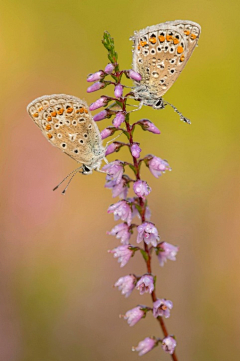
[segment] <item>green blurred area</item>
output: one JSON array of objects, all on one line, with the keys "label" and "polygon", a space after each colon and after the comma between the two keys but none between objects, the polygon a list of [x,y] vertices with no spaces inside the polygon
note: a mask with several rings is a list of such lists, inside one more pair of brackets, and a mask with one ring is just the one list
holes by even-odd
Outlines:
[{"label": "green blurred area", "polygon": [[[238,335],[240,331],[239,307],[240,295],[239,251],[240,209],[239,135],[240,127],[238,107],[239,85],[239,50],[237,42],[239,31],[239,2],[199,1],[166,2],[128,1],[1,1],[0,26],[0,98],[1,180],[0,323],[0,359],[6,361],[75,361],[138,360],[138,355],[131,352],[131,347],[147,336],[162,336],[157,323],[150,315],[131,329],[118,316],[139,303],[150,305],[150,298],[133,293],[127,300],[111,286],[120,276],[130,273],[142,274],[146,270],[139,254],[122,270],[107,251],[119,243],[105,233],[114,226],[113,216],[106,213],[107,207],[113,202],[109,191],[104,188],[104,177],[96,172],[90,177],[76,177],[65,197],[51,189],[77,164],[49,145],[26,113],[26,105],[38,96],[55,93],[71,94],[85,99],[90,105],[100,94],[86,94],[86,76],[107,65],[107,54],[101,43],[103,31],[108,30],[114,38],[121,68],[130,69],[132,60],[130,36],[136,30],[168,20],[187,19],[200,23],[202,29],[199,44],[179,79],[164,97],[193,121],[191,126],[182,123],[171,109],[156,111],[146,107],[132,116],[132,120],[147,117],[161,129],[161,136],[135,131],[135,140],[140,141],[143,154],[151,153],[168,160],[173,170],[159,179],[153,178],[149,171],[143,169],[143,175],[153,190],[149,197],[152,219],[157,224],[161,239],[181,247],[176,262],[169,262],[161,269],[155,261],[154,270],[158,277],[158,297],[172,299],[174,306],[171,318],[166,322],[169,332],[177,336],[179,361],[236,360],[240,350]],[[144,356],[144,360],[170,360],[159,347]],[[128,154],[122,151],[108,159],[122,158]],[[99,124],[101,129],[112,122],[105,120]]]}]

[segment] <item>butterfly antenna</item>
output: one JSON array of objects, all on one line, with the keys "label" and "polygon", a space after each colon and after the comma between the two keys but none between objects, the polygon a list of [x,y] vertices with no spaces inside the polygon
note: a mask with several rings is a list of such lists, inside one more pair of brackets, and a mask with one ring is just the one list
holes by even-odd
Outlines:
[{"label": "butterfly antenna", "polygon": [[180,119],[189,124],[191,124],[191,122],[187,117],[186,119],[180,111],[178,111],[178,110],[175,106],[168,102],[164,100],[164,105],[170,105],[174,110],[180,117]]},{"label": "butterfly antenna", "polygon": [[78,172],[75,172],[72,176],[68,182],[66,186],[62,192],[63,196],[65,194],[67,189],[71,182],[74,177]]},{"label": "butterfly antenna", "polygon": [[76,173],[81,169],[82,169],[82,166],[79,167],[68,174],[57,186],[53,188],[53,192],[54,191],[68,178],[71,174]]},{"label": "butterfly antenna", "polygon": [[105,148],[107,147],[109,143],[113,142],[122,135],[123,131],[121,132],[117,135],[117,136],[106,143]]}]

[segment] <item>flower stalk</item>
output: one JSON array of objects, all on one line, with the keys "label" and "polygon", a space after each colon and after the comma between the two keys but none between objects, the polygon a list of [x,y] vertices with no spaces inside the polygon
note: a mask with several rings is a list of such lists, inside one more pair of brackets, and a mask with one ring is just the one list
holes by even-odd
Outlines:
[{"label": "flower stalk", "polygon": [[[106,155],[119,151],[124,146],[128,147],[132,162],[118,160],[106,165],[101,169],[107,174],[105,187],[112,190],[113,197],[119,196],[121,200],[109,207],[108,213],[113,213],[115,219],[123,222],[115,226],[109,233],[121,241],[122,245],[115,248],[109,252],[120,262],[120,266],[124,267],[138,251],[142,254],[147,273],[140,276],[130,274],[119,278],[115,285],[127,298],[136,289],[141,294],[150,293],[152,302],[152,306],[137,306],[127,312],[124,317],[131,326],[145,318],[147,312],[152,311],[153,317],[157,319],[163,332],[164,338],[146,337],[138,346],[133,348],[140,355],[147,353],[160,344],[165,352],[169,353],[173,361],[178,361],[175,351],[176,339],[168,333],[163,317],[168,318],[172,307],[172,302],[163,298],[158,298],[156,292],[156,277],[152,272],[152,258],[155,252],[162,267],[167,259],[175,260],[178,248],[166,242],[160,242],[160,237],[156,226],[149,221],[150,211],[147,202],[147,196],[152,190],[146,181],[141,178],[141,167],[142,163],[148,167],[153,176],[157,178],[167,170],[171,170],[167,161],[150,154],[140,159],[141,148],[139,143],[133,137],[135,126],[140,125],[143,130],[151,132],[153,136],[161,134],[159,130],[149,119],[140,119],[137,123],[130,124],[130,112],[127,105],[128,96],[132,95],[131,92],[124,95],[125,86],[121,82],[123,74],[135,81],[141,81],[141,75],[131,70],[119,71],[118,56],[115,50],[114,42],[109,33],[105,32],[102,42],[108,52],[110,63],[105,67],[105,71],[99,71],[89,76],[88,81],[97,80],[87,91],[94,91],[105,88],[109,85],[114,85],[114,97],[104,95],[90,106],[92,110],[108,106],[94,117],[95,122],[111,117],[114,113],[113,126],[102,130],[102,140],[120,130],[126,138],[126,142],[114,142],[107,147]],[[134,228],[138,234],[134,245],[128,242],[133,235]],[[112,100],[118,106],[118,110],[114,112],[109,104]],[[133,198],[128,198],[128,191],[131,185],[135,194]],[[125,174],[127,166],[132,170],[134,176]],[[137,215],[140,220],[140,224],[135,224],[132,220]],[[113,81],[105,81],[106,76],[112,77]]]}]

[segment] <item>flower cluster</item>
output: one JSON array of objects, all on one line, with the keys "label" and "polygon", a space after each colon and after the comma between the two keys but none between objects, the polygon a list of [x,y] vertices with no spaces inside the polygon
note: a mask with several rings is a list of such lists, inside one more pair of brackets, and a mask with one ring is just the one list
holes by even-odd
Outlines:
[{"label": "flower cluster", "polygon": [[[113,214],[115,221],[121,221],[108,234],[114,236],[120,240],[121,244],[109,251],[120,262],[120,267],[124,267],[137,253],[142,255],[147,267],[147,273],[140,275],[130,274],[120,277],[114,284],[126,298],[136,289],[142,295],[148,292],[154,301],[151,307],[139,305],[126,312],[124,318],[131,327],[145,317],[150,312],[159,322],[161,318],[160,326],[164,322],[162,318],[168,318],[173,305],[171,301],[163,298],[157,298],[155,286],[156,282],[156,276],[152,274],[151,258],[155,252],[161,267],[168,259],[174,261],[179,248],[165,242],[160,241],[159,231],[154,223],[150,222],[151,213],[147,203],[147,198],[152,190],[148,183],[141,179],[140,168],[142,163],[148,167],[152,175],[157,178],[167,171],[171,169],[167,161],[153,155],[147,155],[141,158],[141,149],[139,143],[133,140],[133,129],[138,125],[145,131],[149,131],[155,135],[160,134],[159,130],[149,119],[142,119],[130,125],[130,113],[127,109],[127,100],[133,93],[127,93],[125,87],[121,82],[123,74],[138,83],[141,79],[141,75],[131,70],[120,71],[117,61],[117,54],[114,49],[113,39],[105,32],[103,42],[108,51],[108,56],[111,61],[104,69],[89,75],[87,81],[94,82],[86,91],[91,92],[106,88],[109,84],[114,86],[114,97],[104,95],[90,105],[90,110],[95,110],[102,107],[106,108],[93,117],[96,122],[113,116],[112,125],[105,128],[101,133],[102,140],[119,131],[126,135],[126,143],[114,141],[106,149],[106,156],[118,151],[123,147],[127,147],[131,158],[131,162],[116,160],[106,165],[101,170],[106,173],[106,188],[111,189],[113,198],[119,197],[119,200],[108,208],[108,212]],[[148,352],[160,344],[164,351],[172,355],[175,361],[174,351],[176,346],[175,338],[165,334],[163,339],[148,337],[139,342],[138,346],[132,349],[142,355]],[[129,198],[128,193],[131,187],[135,195]],[[111,76],[114,81],[105,80],[107,76]],[[129,176],[126,171],[132,172]],[[134,237],[134,229],[137,234]],[[131,245],[129,239],[133,240]]]}]

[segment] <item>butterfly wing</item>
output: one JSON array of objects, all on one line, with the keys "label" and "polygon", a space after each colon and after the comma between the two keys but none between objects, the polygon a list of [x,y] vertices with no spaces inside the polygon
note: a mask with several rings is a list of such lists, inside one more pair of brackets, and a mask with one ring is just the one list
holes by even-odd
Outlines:
[{"label": "butterfly wing", "polygon": [[133,58],[133,70],[141,74],[142,78],[140,85],[146,86],[149,92],[156,98],[163,96],[176,80],[185,66],[197,44],[200,35],[201,29],[199,24],[189,21],[178,20],[160,24],[155,26],[148,27],[135,33],[132,39],[134,43]]},{"label": "butterfly wing", "polygon": [[78,162],[88,165],[92,165],[104,157],[104,150],[99,130],[90,113],[87,104],[82,100],[73,96],[62,94],[56,94],[52,95],[47,95],[36,99],[28,105],[27,110],[30,116],[41,130],[50,143],[58,148]]}]

